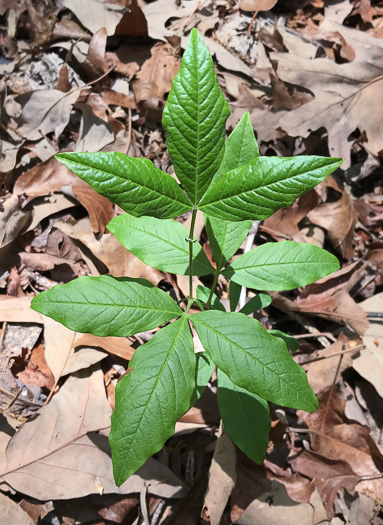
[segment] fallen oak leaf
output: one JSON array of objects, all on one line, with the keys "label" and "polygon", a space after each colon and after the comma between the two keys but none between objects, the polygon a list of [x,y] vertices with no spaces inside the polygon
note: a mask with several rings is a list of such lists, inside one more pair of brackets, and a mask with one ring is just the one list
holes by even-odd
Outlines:
[{"label": "fallen oak leaf", "polygon": [[11,439],[6,450],[5,460],[1,465],[0,478],[17,491],[41,500],[78,498],[100,492],[96,482],[103,488],[104,493],[124,494],[141,491],[150,481],[150,493],[163,497],[177,497],[183,493],[183,484],[168,468],[151,458],[142,468],[120,487],[116,486],[113,480],[111,459],[106,434],[109,430],[111,409],[106,398],[102,372],[97,365],[93,369],[77,372],[71,376],[51,402],[40,410],[37,417],[27,421]]}]

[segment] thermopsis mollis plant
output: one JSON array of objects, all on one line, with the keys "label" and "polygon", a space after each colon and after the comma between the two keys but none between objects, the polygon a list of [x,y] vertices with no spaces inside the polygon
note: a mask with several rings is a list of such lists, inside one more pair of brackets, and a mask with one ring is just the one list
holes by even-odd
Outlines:
[{"label": "thermopsis mollis plant", "polygon": [[[218,403],[227,434],[255,462],[262,462],[266,453],[270,420],[267,401],[312,412],[317,409],[318,403],[303,370],[291,357],[288,349],[296,350],[296,341],[282,332],[267,330],[257,320],[246,315],[271,302],[269,296],[262,294],[235,314],[240,286],[263,291],[288,290],[309,284],[339,268],[338,260],[332,255],[313,245],[287,241],[264,244],[228,263],[245,238],[253,221],[267,219],[278,209],[291,205],[295,199],[321,182],[341,164],[341,159],[304,156],[290,158],[260,157],[249,116],[245,114],[225,142],[225,124],[231,110],[218,84],[212,59],[197,30],[193,29],[163,114],[169,151],[180,186],[174,178],[158,169],[149,160],[132,158],[117,152],[79,153],[60,153],[56,158],[101,194],[122,208],[126,213],[113,219],[107,227],[127,249],[147,264],[157,269],[189,277],[190,295],[184,310],[167,294],[144,279],[85,276],[37,295],[32,302],[32,308],[56,320],[73,330],[101,336],[129,336],[164,325],[149,342],[138,348],[129,364],[129,371],[116,385],[116,407],[112,417],[110,440],[116,485],[120,485],[152,455],[158,452],[174,431],[176,421],[197,401],[216,366],[218,370]],[[204,213],[206,228],[216,267],[210,263],[201,246],[193,236],[197,210]],[[214,292],[220,273],[231,280],[230,291],[231,312],[227,312]],[[192,276],[205,276],[214,275],[212,289],[199,286],[193,298]],[[189,323],[193,325],[206,352],[195,354]],[[173,219],[192,210],[190,231]],[[198,305],[201,312],[189,314],[192,304]]]}]

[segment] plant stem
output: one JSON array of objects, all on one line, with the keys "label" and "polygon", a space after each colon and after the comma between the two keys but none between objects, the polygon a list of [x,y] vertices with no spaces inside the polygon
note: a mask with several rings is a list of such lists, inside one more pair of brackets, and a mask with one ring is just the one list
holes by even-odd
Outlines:
[{"label": "plant stem", "polygon": [[206,303],[209,308],[211,306],[211,302],[213,295],[215,289],[217,284],[220,273],[220,270],[218,266],[215,273],[213,282],[208,299],[207,303]]},{"label": "plant stem", "polygon": [[192,214],[191,224],[189,233],[189,237],[187,240],[189,244],[189,297],[192,298],[193,296],[193,245],[195,241],[193,238],[194,234],[194,229],[196,220],[197,210],[198,209],[193,209]]}]

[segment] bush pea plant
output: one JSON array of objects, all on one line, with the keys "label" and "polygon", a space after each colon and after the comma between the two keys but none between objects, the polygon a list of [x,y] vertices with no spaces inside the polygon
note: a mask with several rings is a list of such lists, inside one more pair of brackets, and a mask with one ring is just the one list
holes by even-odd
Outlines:
[{"label": "bush pea plant", "polygon": [[[168,174],[156,168],[150,160],[132,158],[117,152],[80,153],[60,153],[56,158],[100,193],[122,208],[127,213],[113,219],[107,227],[127,249],[147,264],[163,271],[189,276],[190,296],[183,309],[167,294],[144,279],[85,276],[37,295],[32,302],[32,308],[58,321],[73,330],[101,336],[129,336],[164,325],[149,342],[138,348],[130,362],[128,372],[116,385],[116,407],[112,417],[110,440],[116,485],[120,485],[152,455],[158,452],[174,431],[176,422],[200,396],[216,366],[218,370],[218,401],[222,418],[228,435],[253,461],[262,462],[266,453],[270,420],[267,401],[312,412],[317,409],[318,403],[303,370],[290,356],[289,351],[296,349],[296,340],[278,331],[268,331],[255,319],[246,315],[269,303],[270,297],[262,293],[235,314],[240,286],[266,291],[288,290],[309,284],[337,269],[340,265],[334,256],[316,246],[288,241],[264,244],[229,262],[245,238],[253,221],[265,219],[322,181],[341,164],[341,159],[304,156],[290,158],[260,157],[249,115],[245,114],[225,143],[225,123],[230,111],[218,84],[212,59],[200,35],[193,29],[163,114],[169,152],[181,186]],[[204,214],[207,233],[216,265],[214,269],[194,235],[195,220],[198,209]],[[231,312],[227,312],[214,292],[220,272],[231,280],[230,293]],[[192,276],[204,276],[213,274],[212,290],[201,286],[193,298]],[[206,352],[195,354],[189,323],[193,325]],[[190,231],[173,219],[190,211],[192,215]],[[192,315],[189,308],[196,303],[201,311]]]}]

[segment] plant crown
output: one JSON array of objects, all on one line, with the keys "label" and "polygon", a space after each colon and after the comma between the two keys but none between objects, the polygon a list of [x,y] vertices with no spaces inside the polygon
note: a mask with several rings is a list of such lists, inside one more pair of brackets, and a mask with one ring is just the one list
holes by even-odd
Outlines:
[{"label": "plant crown", "polygon": [[[312,412],[317,409],[318,403],[303,370],[291,357],[289,351],[298,348],[295,339],[279,331],[265,329],[260,322],[248,315],[272,302],[268,295],[260,293],[235,314],[241,286],[264,291],[288,290],[314,282],[340,268],[337,259],[329,253],[313,245],[287,241],[262,244],[229,263],[245,238],[253,221],[266,219],[279,209],[291,205],[296,198],[314,187],[341,165],[341,159],[306,156],[289,158],[260,157],[249,114],[245,114],[225,142],[225,123],[231,111],[218,84],[212,59],[199,33],[193,29],[165,107],[163,117],[169,151],[180,186],[172,176],[156,168],[150,160],[133,158],[117,152],[79,153],[61,153],[55,157],[82,179],[125,211],[110,222],[108,228],[126,248],[145,263],[162,271],[189,276],[190,296],[184,310],[166,293],[143,279],[104,275],[97,277],[85,276],[38,294],[32,301],[32,308],[75,331],[102,336],[129,336],[164,325],[150,341],[138,348],[129,364],[129,371],[118,383],[110,436],[115,481],[119,486],[161,448],[174,431],[176,422],[200,397],[214,370],[218,368],[218,404],[227,433],[240,449],[259,464],[265,458],[271,421],[267,401]],[[208,236],[216,267],[212,265],[193,233],[197,210],[203,212]],[[227,312],[214,292],[220,272],[231,280],[230,298],[231,312]],[[199,285],[193,298],[193,276],[205,276],[214,275],[212,290]],[[206,352],[195,354],[189,322],[193,326]],[[192,210],[190,231],[173,219]],[[192,304],[200,306],[200,313],[189,314]]]}]

